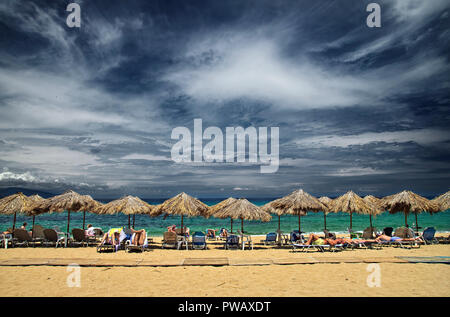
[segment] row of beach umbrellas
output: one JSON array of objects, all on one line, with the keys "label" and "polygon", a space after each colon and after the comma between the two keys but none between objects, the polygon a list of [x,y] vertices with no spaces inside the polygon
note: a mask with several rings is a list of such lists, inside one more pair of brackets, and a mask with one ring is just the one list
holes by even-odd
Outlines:
[{"label": "row of beach umbrellas", "polygon": [[293,192],[289,195],[272,201],[261,207],[256,206],[244,198],[235,199],[231,197],[213,206],[208,206],[199,200],[185,193],[181,193],[159,205],[150,205],[136,196],[128,196],[103,204],[95,200],[89,195],[81,195],[71,190],[64,193],[50,198],[44,199],[38,195],[29,196],[19,193],[0,199],[0,214],[14,215],[13,228],[15,228],[16,214],[21,213],[33,217],[33,226],[35,216],[45,213],[68,211],[67,234],[70,231],[70,212],[83,212],[83,230],[85,226],[85,217],[86,211],[98,214],[113,214],[122,213],[128,216],[128,227],[131,227],[131,216],[133,216],[133,228],[134,226],[134,215],[139,214],[148,215],[153,217],[161,215],[177,215],[181,216],[181,228],[184,229],[183,223],[184,217],[202,216],[208,218],[212,216],[223,219],[230,218],[232,231],[233,220],[241,220],[241,231],[244,232],[244,220],[270,221],[273,214],[278,216],[278,232],[280,232],[280,216],[285,215],[298,215],[299,232],[301,229],[301,217],[306,216],[308,212],[324,212],[324,226],[326,230],[326,214],[331,213],[344,212],[350,215],[350,229],[352,229],[352,214],[368,214],[372,228],[372,217],[386,211],[393,213],[404,212],[406,226],[408,214],[414,213],[416,218],[416,228],[418,228],[417,215],[422,212],[436,213],[450,208],[450,191],[433,199],[429,200],[410,191],[405,191],[379,199],[370,195],[363,198],[351,191],[335,199],[324,197],[317,198],[300,189]]}]

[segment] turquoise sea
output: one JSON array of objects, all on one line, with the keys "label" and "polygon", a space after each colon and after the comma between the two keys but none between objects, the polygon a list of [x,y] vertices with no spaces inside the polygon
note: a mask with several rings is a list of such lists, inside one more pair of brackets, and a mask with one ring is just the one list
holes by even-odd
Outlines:
[{"label": "turquoise sea", "polygon": [[[135,215],[135,229],[145,228],[152,236],[161,236],[168,226],[175,224],[180,227],[181,217],[177,216],[169,216],[165,219],[161,216],[152,218],[146,215]],[[128,216],[122,214],[110,215],[98,215],[86,212],[86,225],[90,223],[95,227],[99,227],[105,230],[113,227],[128,226]],[[434,227],[440,232],[450,232],[450,210],[435,214],[423,213],[418,215],[419,226],[423,228],[430,226]],[[212,217],[208,219],[201,217],[184,218],[184,224],[190,228],[191,232],[198,231],[204,231],[209,228],[216,229],[225,228],[230,229],[230,219],[219,219]],[[43,214],[35,217],[35,223],[41,225],[45,228],[52,228],[56,226],[65,232],[67,225],[67,212],[61,213]],[[265,223],[257,221],[244,221],[244,231],[248,234],[258,235],[276,231],[278,227],[278,217],[274,215],[271,221]],[[301,217],[301,229],[305,232],[322,232],[324,224],[323,212],[310,212],[305,216]],[[373,226],[380,230],[386,227],[395,227],[404,226],[404,215],[401,213],[392,215],[387,212],[373,218]],[[327,227],[330,231],[340,233],[347,232],[350,219],[349,214],[343,213],[327,214]],[[281,216],[281,231],[288,232],[298,229],[298,216]],[[369,226],[369,216],[353,214],[353,231],[361,231]],[[70,223],[70,228],[81,228],[83,221],[83,212],[71,212]],[[3,231],[12,226],[13,216],[0,215],[0,229]],[[32,218],[17,214],[16,227],[20,227],[26,221],[31,230]],[[201,199],[206,205],[213,205],[224,199]],[[261,206],[270,201],[263,199],[248,199],[256,205]],[[233,232],[241,228],[240,220],[234,220],[233,225]],[[164,199],[146,199],[149,204],[160,204]],[[410,215],[407,222],[411,226],[415,226],[415,215]],[[100,200],[102,202],[109,202]]]}]

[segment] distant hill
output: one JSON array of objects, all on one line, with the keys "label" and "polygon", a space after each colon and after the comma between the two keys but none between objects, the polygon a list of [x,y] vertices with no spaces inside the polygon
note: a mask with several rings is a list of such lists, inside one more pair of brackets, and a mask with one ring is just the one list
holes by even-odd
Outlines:
[{"label": "distant hill", "polygon": [[54,196],[55,194],[32,189],[21,188],[17,187],[10,187],[6,188],[0,188],[0,198],[1,198],[14,194],[18,192],[21,192],[27,196],[34,195],[32,194],[37,194],[44,198],[48,198]]}]

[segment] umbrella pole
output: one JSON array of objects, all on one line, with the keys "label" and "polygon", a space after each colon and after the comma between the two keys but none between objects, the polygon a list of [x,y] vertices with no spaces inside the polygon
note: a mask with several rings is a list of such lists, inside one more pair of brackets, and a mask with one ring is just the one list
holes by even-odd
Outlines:
[{"label": "umbrella pole", "polygon": [[280,220],[281,216],[279,214],[278,217],[278,242],[280,246],[282,242],[281,235],[281,231]]},{"label": "umbrella pole", "polygon": [[350,212],[350,230],[352,230],[352,212]]},{"label": "umbrella pole", "polygon": [[13,224],[13,232],[15,230],[16,216],[16,212],[14,213]]},{"label": "umbrella pole", "polygon": [[300,233],[301,231],[301,217],[299,213],[298,217],[299,231]]},{"label": "umbrella pole", "polygon": [[369,215],[370,219],[370,225],[371,231],[373,231],[372,220],[372,215]]},{"label": "umbrella pole", "polygon": [[416,232],[420,231],[417,229],[419,229],[418,226],[418,222],[417,213],[415,213],[416,228]]},{"label": "umbrella pole", "polygon": [[70,210],[68,210],[68,214],[67,227],[67,235],[69,235],[70,223]]},{"label": "umbrella pole", "polygon": [[234,219],[230,218],[231,222],[231,228],[230,233],[233,233],[233,220]]},{"label": "umbrella pole", "polygon": [[86,211],[83,211],[83,231],[85,228],[85,215]]},{"label": "umbrella pole", "polygon": [[135,226],[135,214],[133,214],[133,225],[132,227],[134,230]]},{"label": "umbrella pole", "polygon": [[408,227],[407,220],[407,214],[405,211],[405,226]]},{"label": "umbrella pole", "polygon": [[241,218],[241,233],[244,234],[243,225],[243,218]]},{"label": "umbrella pole", "polygon": [[131,226],[130,221],[130,215],[128,215],[128,228],[132,227]]},{"label": "umbrella pole", "polygon": [[183,215],[181,215],[181,235],[184,236],[184,232],[183,221]]},{"label": "umbrella pole", "polygon": [[35,215],[33,215],[32,228],[31,232],[32,230],[32,236],[34,239],[34,231],[35,219]]},{"label": "umbrella pole", "polygon": [[326,212],[324,212],[324,230],[327,230],[326,221]]}]

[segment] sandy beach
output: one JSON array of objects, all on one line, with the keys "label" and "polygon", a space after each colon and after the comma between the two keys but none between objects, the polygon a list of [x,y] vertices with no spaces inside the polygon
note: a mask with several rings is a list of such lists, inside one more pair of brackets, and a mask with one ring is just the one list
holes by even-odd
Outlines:
[{"label": "sandy beach", "polygon": [[[450,292],[450,266],[446,264],[412,263],[383,263],[383,259],[399,256],[427,257],[434,256],[450,256],[450,245],[427,245],[417,249],[406,249],[387,247],[380,250],[360,249],[333,253],[325,252],[293,253],[289,248],[281,249],[259,245],[260,237],[255,237],[255,250],[224,250],[219,242],[209,244],[209,250],[181,250],[161,249],[159,244],[160,238],[155,238],[154,248],[144,253],[128,253],[121,251],[114,253],[97,253],[94,247],[80,248],[13,248],[0,250],[0,261],[11,259],[78,259],[82,262],[99,259],[116,261],[129,259],[159,263],[172,263],[194,258],[199,259],[228,258],[231,264],[227,266],[145,266],[81,267],[81,287],[67,287],[67,279],[70,273],[65,266],[2,266],[0,270],[0,282],[2,286],[9,285],[14,287],[2,287],[0,296],[181,296],[196,297],[217,296],[224,297],[247,296],[425,296],[448,296]],[[381,287],[369,287],[366,281],[371,273],[367,271],[369,263],[324,263],[281,265],[273,264],[273,260],[278,261],[310,258],[319,259],[356,259],[368,262],[379,262]]]}]

